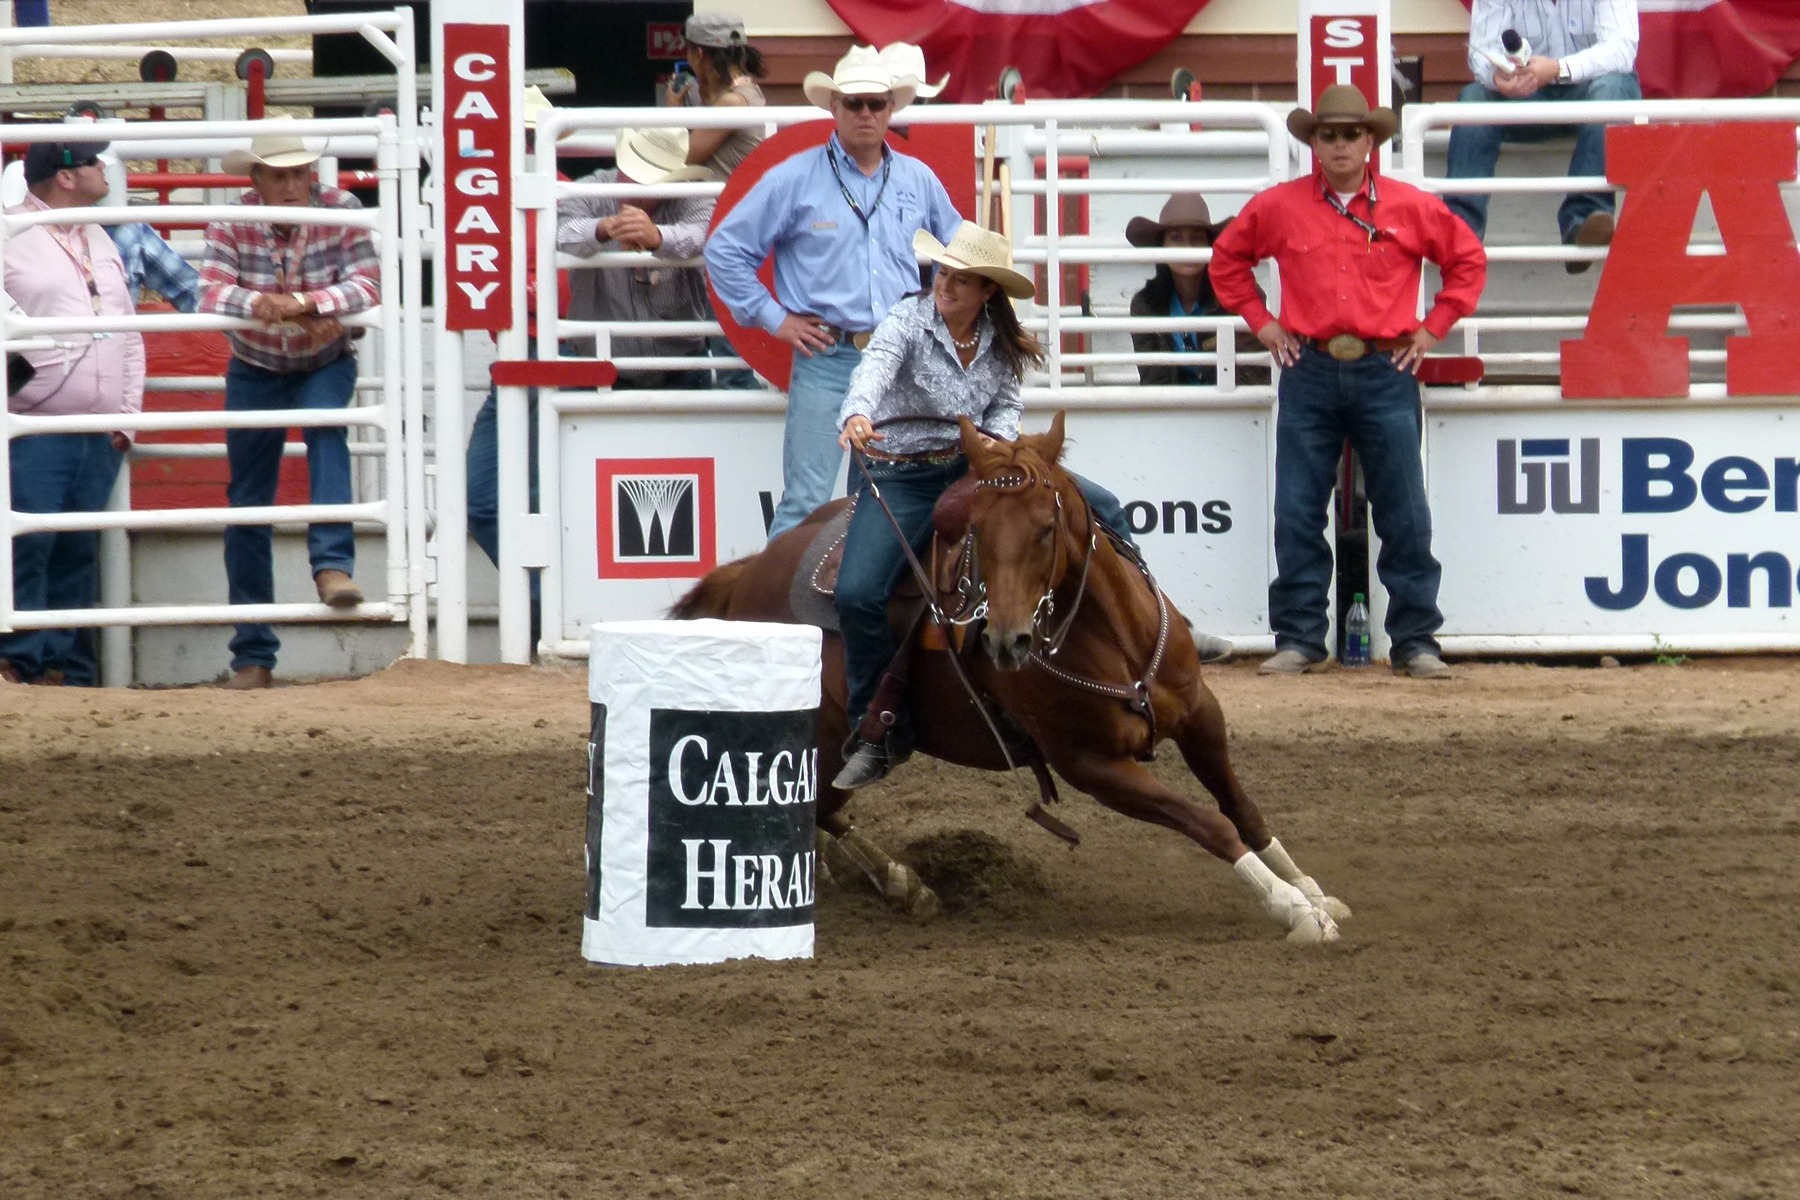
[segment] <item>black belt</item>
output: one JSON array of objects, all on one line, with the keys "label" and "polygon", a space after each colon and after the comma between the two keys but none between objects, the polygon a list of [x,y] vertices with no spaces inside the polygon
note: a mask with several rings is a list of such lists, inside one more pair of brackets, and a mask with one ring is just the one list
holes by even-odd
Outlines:
[{"label": "black belt", "polygon": [[852,331],[827,323],[823,326],[833,337],[834,341],[840,343],[848,341],[856,349],[860,351],[866,348],[872,335],[872,331]]},{"label": "black belt", "polygon": [[1373,353],[1392,353],[1406,349],[1413,344],[1411,338],[1364,338],[1353,334],[1341,333],[1327,338],[1297,337],[1299,341],[1325,353],[1338,362],[1355,362]]}]

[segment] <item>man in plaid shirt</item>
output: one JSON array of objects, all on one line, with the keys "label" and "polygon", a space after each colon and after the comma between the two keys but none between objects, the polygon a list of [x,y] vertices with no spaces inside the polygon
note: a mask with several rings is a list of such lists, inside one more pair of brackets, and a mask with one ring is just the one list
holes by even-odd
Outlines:
[{"label": "man in plaid shirt", "polygon": [[[379,301],[379,259],[369,232],[358,228],[317,225],[274,225],[249,220],[209,225],[202,269],[201,311],[259,321],[262,327],[229,332],[233,355],[226,378],[226,411],[345,408],[351,401],[358,372],[349,334],[337,318],[374,307]],[[249,151],[226,156],[226,170],[249,173],[253,187],[237,202],[246,206],[361,208],[354,196],[315,181],[313,163],[320,157],[295,136],[255,138]],[[231,506],[268,506],[274,502],[286,429],[234,429],[226,432],[230,477],[227,500]],[[228,526],[223,544],[231,604],[268,604],[274,600],[271,529],[265,526]],[[319,600],[335,608],[354,607],[364,600],[354,581],[353,527],[347,522],[310,525],[307,540]],[[351,503],[350,459],[344,427],[304,429],[313,505]],[[280,643],[269,624],[240,623],[230,644],[233,674],[224,686],[238,690],[269,687]]]}]

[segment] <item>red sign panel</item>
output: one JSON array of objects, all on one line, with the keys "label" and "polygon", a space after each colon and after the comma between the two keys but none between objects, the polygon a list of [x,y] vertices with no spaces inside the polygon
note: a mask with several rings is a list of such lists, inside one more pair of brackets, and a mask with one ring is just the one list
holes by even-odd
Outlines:
[{"label": "red sign panel", "polygon": [[441,298],[446,329],[499,332],[512,322],[512,160],[511,156],[514,91],[510,62],[510,27],[502,24],[446,23],[444,27],[443,118],[444,246],[447,295]]},{"label": "red sign panel", "polygon": [[596,459],[597,573],[601,579],[679,579],[704,577],[716,564],[715,464],[713,458]]},{"label": "red sign panel", "polygon": [[685,57],[687,49],[684,37],[684,26],[680,23],[651,22],[646,24],[646,54],[650,60],[672,60]]},{"label": "red sign panel", "polygon": [[1311,23],[1311,97],[1314,104],[1325,89],[1340,84],[1351,84],[1362,92],[1372,107],[1380,105],[1375,14],[1355,15],[1313,16]]}]

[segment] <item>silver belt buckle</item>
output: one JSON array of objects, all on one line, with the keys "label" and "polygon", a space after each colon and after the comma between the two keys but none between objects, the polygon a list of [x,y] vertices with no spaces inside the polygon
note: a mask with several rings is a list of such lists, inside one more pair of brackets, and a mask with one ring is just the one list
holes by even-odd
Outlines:
[{"label": "silver belt buckle", "polygon": [[1327,352],[1334,360],[1347,363],[1357,361],[1366,356],[1368,349],[1367,343],[1359,337],[1345,333],[1341,333],[1330,338],[1325,347]]}]

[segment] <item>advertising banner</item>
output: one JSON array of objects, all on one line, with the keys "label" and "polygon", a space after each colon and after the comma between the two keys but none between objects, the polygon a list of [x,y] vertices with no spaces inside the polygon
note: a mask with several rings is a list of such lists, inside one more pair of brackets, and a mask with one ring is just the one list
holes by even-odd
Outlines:
[{"label": "advertising banner", "polygon": [[[781,488],[782,414],[665,412],[584,414],[561,421],[563,639],[581,640],[592,622],[658,617],[712,567],[759,550]],[[1108,405],[1103,411],[1074,411],[1067,417],[1066,465],[1116,492],[1160,585],[1199,628],[1237,640],[1267,638],[1266,604],[1273,563],[1271,522],[1272,434],[1268,409],[1136,410]],[[1048,408],[1027,417],[1027,430],[1047,426]]]},{"label": "advertising banner", "polygon": [[1791,637],[1800,630],[1793,607],[1800,559],[1800,410],[1773,406],[1700,410],[1560,408],[1497,412],[1433,410],[1427,417],[1427,480],[1434,525],[1434,548],[1443,566],[1444,635],[1654,637],[1680,647],[1682,639],[1722,635]]}]

